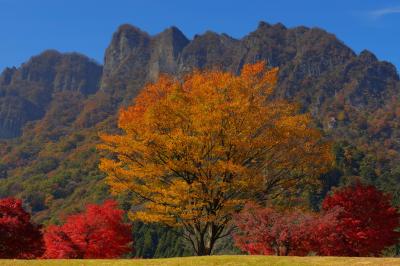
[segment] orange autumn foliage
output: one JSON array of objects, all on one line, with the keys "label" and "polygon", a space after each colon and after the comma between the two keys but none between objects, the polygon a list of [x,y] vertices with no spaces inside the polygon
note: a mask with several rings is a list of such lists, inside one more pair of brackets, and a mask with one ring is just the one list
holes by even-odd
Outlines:
[{"label": "orange autumn foliage", "polygon": [[210,254],[216,240],[228,234],[228,224],[234,211],[248,200],[261,195],[274,195],[301,182],[307,182],[326,170],[331,161],[330,148],[328,144],[321,141],[321,134],[311,126],[311,117],[307,114],[299,114],[297,106],[282,100],[270,100],[277,78],[278,68],[266,69],[264,62],[245,66],[239,75],[216,70],[191,72],[181,80],[165,75],[160,77],[157,82],[147,85],[136,99],[133,105],[119,112],[119,127],[123,133],[119,135],[100,135],[103,142],[98,148],[110,152],[114,157],[103,158],[99,166],[107,175],[108,183],[115,194],[128,190],[134,193],[134,198],[139,200],[143,208],[139,211],[131,214],[130,218],[148,222],[160,222],[172,226],[184,226],[184,237],[191,242],[195,251],[199,255]]}]

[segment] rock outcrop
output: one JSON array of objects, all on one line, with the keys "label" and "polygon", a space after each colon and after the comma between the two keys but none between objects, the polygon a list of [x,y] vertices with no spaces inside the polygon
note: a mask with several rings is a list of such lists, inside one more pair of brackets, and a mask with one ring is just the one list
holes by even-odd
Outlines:
[{"label": "rock outcrop", "polygon": [[75,53],[71,53],[63,54],[53,50],[48,50],[37,56],[32,57],[29,61],[18,68],[6,68],[0,76],[0,138],[11,138],[21,135],[23,126],[29,121],[36,120],[44,116],[53,98],[53,94],[60,92],[69,91],[76,92],[83,95],[87,95],[95,93],[99,88],[99,83],[102,72],[102,67],[98,64],[85,56]]}]

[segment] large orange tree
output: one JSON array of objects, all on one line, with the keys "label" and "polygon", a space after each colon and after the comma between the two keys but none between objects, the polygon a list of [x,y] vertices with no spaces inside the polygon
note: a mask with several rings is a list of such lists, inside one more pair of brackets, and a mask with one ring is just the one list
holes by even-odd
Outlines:
[{"label": "large orange tree", "polygon": [[231,215],[247,201],[261,195],[276,195],[301,182],[306,182],[327,169],[330,159],[329,145],[321,141],[321,134],[312,128],[309,114],[299,114],[296,106],[282,100],[272,100],[271,95],[277,80],[277,68],[266,69],[263,62],[244,66],[240,75],[216,70],[202,71],[195,71],[180,79],[162,75],[157,82],[147,85],[136,98],[133,105],[121,110],[119,116],[119,124],[122,134],[112,135],[101,135],[103,143],[98,147],[111,153],[101,160],[100,167],[107,175],[108,183],[115,194],[128,190],[133,192],[135,201],[142,207],[130,215],[131,218],[147,222],[159,222],[172,226],[183,227],[183,235],[192,245],[196,255],[207,255],[211,253],[216,241],[230,233],[230,225]]}]

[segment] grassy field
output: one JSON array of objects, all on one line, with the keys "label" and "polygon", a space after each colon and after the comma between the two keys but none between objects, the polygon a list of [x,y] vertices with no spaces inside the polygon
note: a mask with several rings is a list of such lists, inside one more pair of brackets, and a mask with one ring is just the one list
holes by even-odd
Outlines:
[{"label": "grassy field", "polygon": [[86,266],[84,265],[99,266],[115,265],[122,266],[142,266],[146,265],[153,266],[215,266],[219,265],[234,266],[239,266],[243,265],[248,266],[269,265],[274,266],[311,266],[315,265],[332,266],[344,265],[348,266],[357,265],[363,266],[368,265],[379,266],[381,265],[400,266],[400,258],[351,258],[329,257],[287,257],[265,256],[211,256],[209,257],[190,257],[180,258],[158,259],[105,260],[34,260],[30,261],[18,260],[0,260],[0,265],[3,266],[59,266],[69,265],[76,266]]}]

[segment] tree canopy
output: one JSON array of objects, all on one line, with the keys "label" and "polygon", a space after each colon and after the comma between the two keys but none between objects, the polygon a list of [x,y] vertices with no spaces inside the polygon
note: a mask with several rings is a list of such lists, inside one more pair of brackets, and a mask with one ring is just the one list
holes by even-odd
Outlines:
[{"label": "tree canopy", "polygon": [[43,238],[42,236],[41,227],[32,223],[30,214],[23,209],[21,200],[13,198],[0,199],[0,258],[32,259],[41,256],[44,251]]},{"label": "tree canopy", "polygon": [[399,242],[400,234],[397,230],[400,224],[400,215],[397,209],[391,205],[391,196],[382,192],[371,185],[365,185],[358,183],[339,189],[332,194],[327,196],[322,203],[323,213],[339,207],[340,211],[337,217],[337,224],[329,230],[324,230],[326,235],[329,231],[330,237],[321,242],[320,249],[320,254],[331,256],[376,256],[380,255],[383,249]]},{"label": "tree canopy", "polygon": [[296,105],[283,101],[271,98],[277,79],[278,68],[266,69],[264,62],[250,65],[245,65],[239,75],[218,70],[194,71],[179,79],[164,75],[154,83],[147,85],[137,97],[133,105],[120,111],[118,125],[123,134],[111,135],[101,135],[103,142],[98,148],[108,151],[110,155],[101,159],[100,167],[107,175],[108,183],[115,194],[128,190],[133,192],[135,202],[141,204],[141,209],[131,214],[130,218],[148,222],[159,222],[174,226],[184,227],[184,236],[191,244],[198,255],[210,254],[216,241],[229,233],[229,222],[234,211],[241,207],[248,199],[275,197],[300,183],[312,181],[314,177],[325,171],[331,163],[330,145],[321,141],[321,133],[312,127],[311,119],[308,114],[300,114]]},{"label": "tree canopy", "polygon": [[130,243],[132,242],[131,225],[123,222],[123,211],[117,208],[117,202],[109,200],[100,205],[88,205],[85,212],[69,216],[64,224],[60,226],[52,225],[47,228],[44,237],[46,247],[45,258],[60,259],[85,259],[90,258],[94,259],[105,258],[117,258],[131,251]]}]

